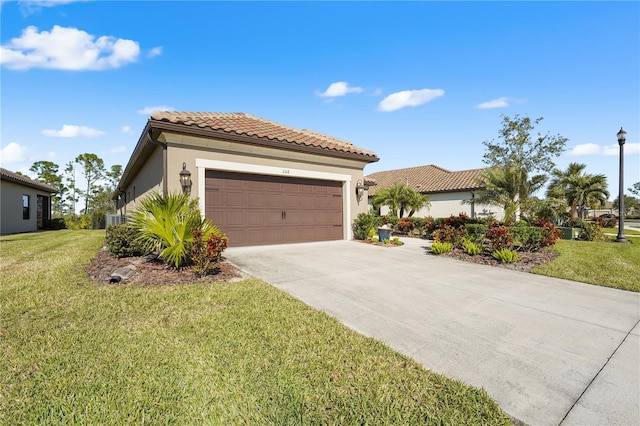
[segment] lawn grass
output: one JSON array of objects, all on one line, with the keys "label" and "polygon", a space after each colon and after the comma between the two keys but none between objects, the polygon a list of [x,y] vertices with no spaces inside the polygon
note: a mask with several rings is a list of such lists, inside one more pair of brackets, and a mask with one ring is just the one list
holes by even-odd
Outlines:
[{"label": "lawn grass", "polygon": [[554,248],[561,256],[546,264],[533,268],[533,273],[625,290],[640,292],[640,241],[633,243],[596,242],[582,241],[558,240]]},{"label": "lawn grass", "polygon": [[348,329],[335,320],[259,280],[251,279],[234,283],[200,284],[177,286],[106,286],[87,281],[85,268],[103,242],[104,231],[57,231],[0,238],[0,424],[94,424],[109,425],[132,424],[509,424],[510,420],[485,392],[428,371],[379,342]]},{"label": "lawn grass", "polygon": [[[611,228],[603,227],[602,230],[604,233],[617,235],[618,233],[618,228]],[[640,236],[640,231],[627,229],[625,227],[624,232],[626,237],[626,235],[637,236],[635,235]]]}]

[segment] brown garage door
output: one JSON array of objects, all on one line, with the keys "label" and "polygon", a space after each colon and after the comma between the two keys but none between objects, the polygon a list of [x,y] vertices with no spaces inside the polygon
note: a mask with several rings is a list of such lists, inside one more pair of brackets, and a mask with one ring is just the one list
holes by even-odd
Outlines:
[{"label": "brown garage door", "polygon": [[342,190],[342,182],[258,175],[208,170],[206,174],[205,191],[205,204],[206,216],[224,232],[229,236],[229,246],[239,246],[333,240],[343,239]]}]

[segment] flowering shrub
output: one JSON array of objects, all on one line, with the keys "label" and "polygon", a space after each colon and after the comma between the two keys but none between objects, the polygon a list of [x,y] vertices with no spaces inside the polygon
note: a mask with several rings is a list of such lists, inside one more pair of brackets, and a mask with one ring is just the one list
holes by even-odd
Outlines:
[{"label": "flowering shrub", "polygon": [[452,215],[448,218],[444,219],[443,225],[446,225],[450,226],[454,228],[463,228],[470,220],[470,218],[463,212],[462,212],[457,216]]},{"label": "flowering shrub", "polygon": [[414,229],[414,224],[412,218],[401,218],[396,226],[397,231],[404,234],[408,234],[410,232]]},{"label": "flowering shrub", "polygon": [[435,242],[444,242],[451,243],[455,249],[456,248],[461,247],[465,236],[465,232],[464,228],[455,228],[449,225],[443,225],[439,228],[432,232],[432,237]]},{"label": "flowering shrub", "polygon": [[201,228],[193,230],[193,241],[190,252],[190,258],[194,271],[197,276],[205,276],[211,268],[212,265],[221,260],[222,252],[228,247],[228,240],[225,234],[213,232],[210,233],[209,237],[205,242]]},{"label": "flowering shrub", "polygon": [[561,236],[561,232],[556,226],[556,225],[549,221],[542,219],[532,223],[532,225],[543,229],[545,233],[544,236],[544,240],[541,247],[553,246],[556,242]]},{"label": "flowering shrub", "polygon": [[504,225],[490,227],[486,234],[486,238],[488,239],[491,251],[506,249],[510,248],[513,244],[513,240],[512,236]]}]

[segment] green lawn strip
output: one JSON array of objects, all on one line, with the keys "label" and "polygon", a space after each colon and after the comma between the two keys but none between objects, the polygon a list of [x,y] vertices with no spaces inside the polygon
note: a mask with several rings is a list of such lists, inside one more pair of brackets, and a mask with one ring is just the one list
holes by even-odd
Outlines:
[{"label": "green lawn strip", "polygon": [[[617,235],[618,232],[618,228],[602,228],[602,231],[607,234],[610,234]],[[640,236],[640,231],[627,229],[625,227],[624,231],[625,235],[638,236]]]},{"label": "green lawn strip", "polygon": [[625,243],[574,241],[558,240],[554,249],[560,253],[559,257],[548,263],[535,268],[532,272],[543,275],[632,291],[640,292],[640,243]]},{"label": "green lawn strip", "polygon": [[256,279],[227,284],[197,284],[185,286],[106,286],[87,282],[84,269],[104,240],[104,231],[61,231],[47,233],[0,237],[0,389],[0,424],[370,424],[510,424],[510,420],[484,392],[429,371],[377,341],[354,332],[323,313]]}]

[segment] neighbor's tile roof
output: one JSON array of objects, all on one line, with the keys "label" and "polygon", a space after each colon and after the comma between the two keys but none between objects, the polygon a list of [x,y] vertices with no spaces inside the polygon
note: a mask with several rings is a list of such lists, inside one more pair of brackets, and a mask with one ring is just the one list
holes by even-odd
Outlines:
[{"label": "neighbor's tile roof", "polygon": [[0,168],[0,179],[27,186],[42,190],[47,192],[54,193],[58,192],[56,188],[49,185],[36,180],[31,179],[25,176],[20,175],[3,168]]},{"label": "neighbor's tile roof", "polygon": [[373,196],[379,190],[390,186],[397,182],[404,183],[410,187],[422,193],[428,193],[447,192],[480,189],[484,187],[477,181],[480,177],[483,169],[477,169],[458,171],[451,171],[432,165],[421,166],[387,171],[376,172],[366,176],[365,179],[375,179],[377,182],[377,186],[370,188],[368,195]]},{"label": "neighbor's tile roof", "polygon": [[297,129],[245,113],[190,112],[156,111],[151,116],[150,121],[162,121],[189,126],[194,126],[243,135],[270,139],[299,145],[316,147],[331,150],[367,156],[376,162],[377,158],[376,153],[357,147],[349,142],[330,136],[304,129]]}]

